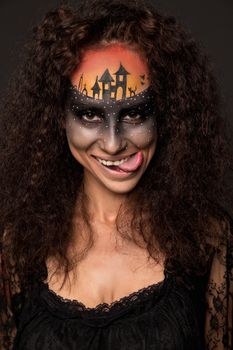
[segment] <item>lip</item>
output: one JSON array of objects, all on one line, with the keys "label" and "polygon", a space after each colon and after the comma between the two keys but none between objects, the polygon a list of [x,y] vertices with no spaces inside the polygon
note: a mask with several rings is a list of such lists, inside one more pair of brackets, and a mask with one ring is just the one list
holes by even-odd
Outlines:
[{"label": "lip", "polygon": [[[113,176],[115,178],[125,178],[136,174],[141,167],[143,163],[143,160],[141,166],[136,170],[131,172],[121,171],[114,170],[105,166],[98,161],[95,157],[94,155],[93,157],[98,164],[101,169],[108,175]],[[132,154],[130,155],[134,155],[139,152],[135,152],[137,153]],[[127,157],[126,155],[125,159]],[[100,158],[99,156],[98,158]],[[122,159],[121,157],[120,159]]]},{"label": "lip", "polygon": [[139,152],[135,152],[129,155],[123,155],[116,157],[109,159],[111,158],[105,158],[105,155],[104,157],[92,155],[92,157],[101,159],[102,160],[115,162],[113,161],[119,161],[123,159],[128,158],[136,154],[137,153]]}]

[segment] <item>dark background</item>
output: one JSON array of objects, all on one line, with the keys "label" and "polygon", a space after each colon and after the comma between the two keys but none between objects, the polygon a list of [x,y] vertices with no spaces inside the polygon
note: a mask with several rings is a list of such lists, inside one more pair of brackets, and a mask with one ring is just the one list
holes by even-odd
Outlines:
[{"label": "dark background", "polygon": [[[210,56],[214,66],[214,70],[218,80],[221,89],[223,100],[223,113],[233,126],[233,94],[232,90],[233,82],[233,15],[233,0],[159,0],[153,2],[162,12],[176,16],[186,29],[201,45],[204,51]],[[18,64],[22,58],[24,44],[30,37],[32,28],[39,23],[45,13],[60,4],[60,0],[0,0],[0,41],[1,45],[0,66],[0,93],[3,93],[6,86],[12,74],[17,68]]]}]

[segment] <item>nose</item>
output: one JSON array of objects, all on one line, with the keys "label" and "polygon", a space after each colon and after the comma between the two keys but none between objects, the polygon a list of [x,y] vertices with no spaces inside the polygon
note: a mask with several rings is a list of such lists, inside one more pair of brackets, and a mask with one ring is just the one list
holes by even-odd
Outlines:
[{"label": "nose", "polygon": [[127,142],[124,138],[123,132],[122,132],[117,124],[117,123],[111,123],[105,125],[105,129],[103,133],[101,145],[102,150],[107,153],[112,155],[117,154],[126,149],[127,147]]}]

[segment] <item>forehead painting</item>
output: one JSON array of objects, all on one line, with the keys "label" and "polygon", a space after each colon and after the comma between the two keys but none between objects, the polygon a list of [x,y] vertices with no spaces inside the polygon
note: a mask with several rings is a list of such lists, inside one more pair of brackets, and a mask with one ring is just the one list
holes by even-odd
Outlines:
[{"label": "forehead painting", "polygon": [[113,44],[102,48],[86,50],[84,54],[80,65],[72,77],[72,83],[80,94],[96,99],[107,100],[119,100],[135,96],[145,90],[149,87],[149,80],[147,66],[143,59],[138,52],[119,44]]}]

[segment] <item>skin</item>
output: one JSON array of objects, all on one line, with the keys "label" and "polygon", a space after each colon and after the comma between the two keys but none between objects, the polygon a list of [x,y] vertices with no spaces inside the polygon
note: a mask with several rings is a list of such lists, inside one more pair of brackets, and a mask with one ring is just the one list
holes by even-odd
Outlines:
[{"label": "skin", "polygon": [[[84,184],[96,183],[96,186],[102,187],[115,194],[125,194],[133,190],[146,170],[155,152],[157,140],[157,136],[155,114],[155,106],[153,106],[153,92],[147,84],[145,89],[135,96],[117,100],[109,100],[97,99],[86,96],[78,91],[76,87],[78,84],[81,74],[91,67],[96,63],[96,53],[100,55],[101,62],[105,59],[106,66],[109,66],[109,61],[114,49],[115,58],[118,67],[120,63],[127,67],[127,59],[132,55],[137,57],[137,60],[131,62],[130,69],[131,75],[138,73],[138,62],[140,62],[140,73],[147,75],[147,67],[141,57],[133,51],[116,45],[110,45],[110,47],[98,49],[90,50],[86,52],[81,65],[73,74],[71,78],[72,85],[69,90],[67,104],[67,114],[65,127],[70,150],[74,157],[84,168]],[[127,157],[140,151],[142,152],[143,160],[142,164],[138,170],[129,174],[126,178],[118,177],[105,171],[104,167],[96,160],[96,157],[106,160],[116,161]],[[122,51],[124,54],[122,58]]]},{"label": "skin", "polygon": [[[84,166],[85,172],[94,177],[103,185],[111,191],[117,193],[125,193],[130,191],[134,188],[145,171],[155,151],[156,139],[155,117],[153,107],[153,97],[151,91],[146,91],[131,98],[117,101],[108,101],[91,99],[78,93],[75,88],[71,88],[69,105],[72,106],[67,115],[66,126],[67,136],[71,152],[78,162]],[[139,170],[131,173],[125,178],[120,178],[108,173],[104,171],[103,166],[96,161],[96,157],[106,160],[114,161],[122,159],[139,151],[142,151],[143,157],[143,163]]]},{"label": "skin", "polygon": [[[121,63],[133,75],[147,75],[147,66],[139,54],[130,48],[119,45],[109,45],[106,47],[87,50],[79,67],[73,72],[66,102],[66,117],[65,126],[68,143],[73,157],[84,167],[84,190],[89,198],[88,207],[91,223],[94,230],[94,245],[83,260],[79,262],[70,275],[71,285],[66,283],[60,290],[63,278],[63,273],[53,275],[55,265],[53,261],[47,261],[49,287],[65,298],[78,300],[88,307],[94,307],[101,303],[110,303],[140,289],[164,279],[164,273],[163,264],[157,264],[153,259],[149,259],[147,250],[120,238],[115,226],[115,221],[119,208],[126,198],[128,193],[134,189],[145,172],[155,152],[157,140],[156,121],[156,110],[153,104],[153,94],[148,83],[134,96],[120,99],[108,100],[92,98],[81,93],[77,88],[81,74],[94,69],[98,62],[112,71],[116,71]],[[94,157],[113,161],[121,159],[138,152],[142,152],[143,160],[139,169],[122,177],[110,174]],[[85,227],[82,223],[82,217],[77,207],[74,219],[74,224],[77,230],[71,249],[71,255],[86,245]],[[89,86],[93,84],[99,72],[94,71]]]}]

